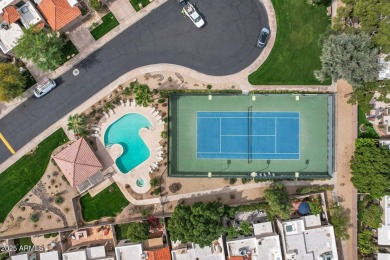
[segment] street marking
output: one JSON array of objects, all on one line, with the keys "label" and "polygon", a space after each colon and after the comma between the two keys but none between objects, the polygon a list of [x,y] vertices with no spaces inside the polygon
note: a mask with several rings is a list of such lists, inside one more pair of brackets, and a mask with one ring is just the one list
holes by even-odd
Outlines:
[{"label": "street marking", "polygon": [[12,154],[15,154],[15,151],[14,150],[5,138],[1,133],[0,131],[0,138],[1,140],[9,150]]}]

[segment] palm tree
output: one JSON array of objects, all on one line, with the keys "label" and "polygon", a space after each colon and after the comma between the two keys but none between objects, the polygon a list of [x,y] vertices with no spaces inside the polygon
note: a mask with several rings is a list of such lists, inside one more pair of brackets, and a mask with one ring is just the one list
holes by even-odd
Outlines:
[{"label": "palm tree", "polygon": [[75,135],[82,137],[86,136],[88,134],[87,127],[87,123],[86,118],[84,115],[80,114],[75,114],[69,116],[67,125],[68,129],[73,131]]},{"label": "palm tree", "polygon": [[135,86],[134,90],[136,103],[145,107],[152,101],[152,98],[150,96],[151,92],[148,85],[144,84],[139,84]]}]

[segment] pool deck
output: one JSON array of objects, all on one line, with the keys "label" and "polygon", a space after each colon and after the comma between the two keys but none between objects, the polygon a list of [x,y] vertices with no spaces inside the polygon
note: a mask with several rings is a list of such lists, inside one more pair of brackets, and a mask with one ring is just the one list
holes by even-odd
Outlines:
[{"label": "pool deck", "polygon": [[[150,189],[150,181],[149,168],[153,163],[157,162],[157,148],[161,145],[158,143],[162,140],[161,133],[164,129],[164,124],[159,123],[158,119],[151,112],[151,107],[147,107],[135,106],[135,103],[131,103],[130,107],[127,105],[116,107],[113,114],[108,117],[106,115],[99,123],[101,129],[101,133],[99,137],[100,141],[104,144],[104,138],[105,132],[110,125],[125,115],[131,113],[136,113],[144,116],[151,122],[151,130],[145,129],[140,129],[140,135],[150,151],[150,156],[143,162],[128,173],[124,174],[118,168],[114,162],[113,167],[116,172],[112,177],[115,182],[124,186],[124,185],[129,184],[133,191],[142,194],[148,192]],[[107,150],[114,161],[124,152],[122,146],[116,144]],[[136,180],[140,178],[144,179],[144,186],[139,188],[136,184]]]}]

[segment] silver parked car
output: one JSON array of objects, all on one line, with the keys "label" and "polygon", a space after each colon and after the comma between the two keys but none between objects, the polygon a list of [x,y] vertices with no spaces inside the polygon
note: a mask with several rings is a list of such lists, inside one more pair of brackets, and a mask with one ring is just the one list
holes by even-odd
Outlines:
[{"label": "silver parked car", "polygon": [[269,29],[265,28],[263,28],[260,33],[257,43],[257,46],[261,48],[265,47],[266,43],[267,43],[268,37],[270,33]]}]

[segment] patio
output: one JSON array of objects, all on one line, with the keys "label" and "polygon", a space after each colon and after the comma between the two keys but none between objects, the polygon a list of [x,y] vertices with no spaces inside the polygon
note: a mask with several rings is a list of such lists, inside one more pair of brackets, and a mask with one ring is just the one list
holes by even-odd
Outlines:
[{"label": "patio", "polygon": [[[107,129],[110,125],[125,115],[132,113],[140,114],[146,117],[151,124],[150,129],[141,129],[139,133],[142,139],[147,146],[150,152],[150,156],[146,160],[126,174],[121,173],[116,164],[111,165],[118,174],[113,174],[113,179],[124,186],[128,183],[132,190],[138,193],[145,193],[150,190],[150,175],[151,171],[150,167],[157,164],[161,154],[158,150],[161,139],[161,133],[164,129],[164,123],[160,121],[158,115],[154,115],[151,107],[144,107],[138,106],[131,102],[126,102],[112,110],[101,119],[99,123],[100,131],[98,138],[103,145],[104,143],[104,136]],[[121,145],[115,144],[110,148],[106,148],[113,161],[114,161],[123,154],[123,149]],[[141,188],[137,183],[137,180],[141,179],[145,182]]]}]

